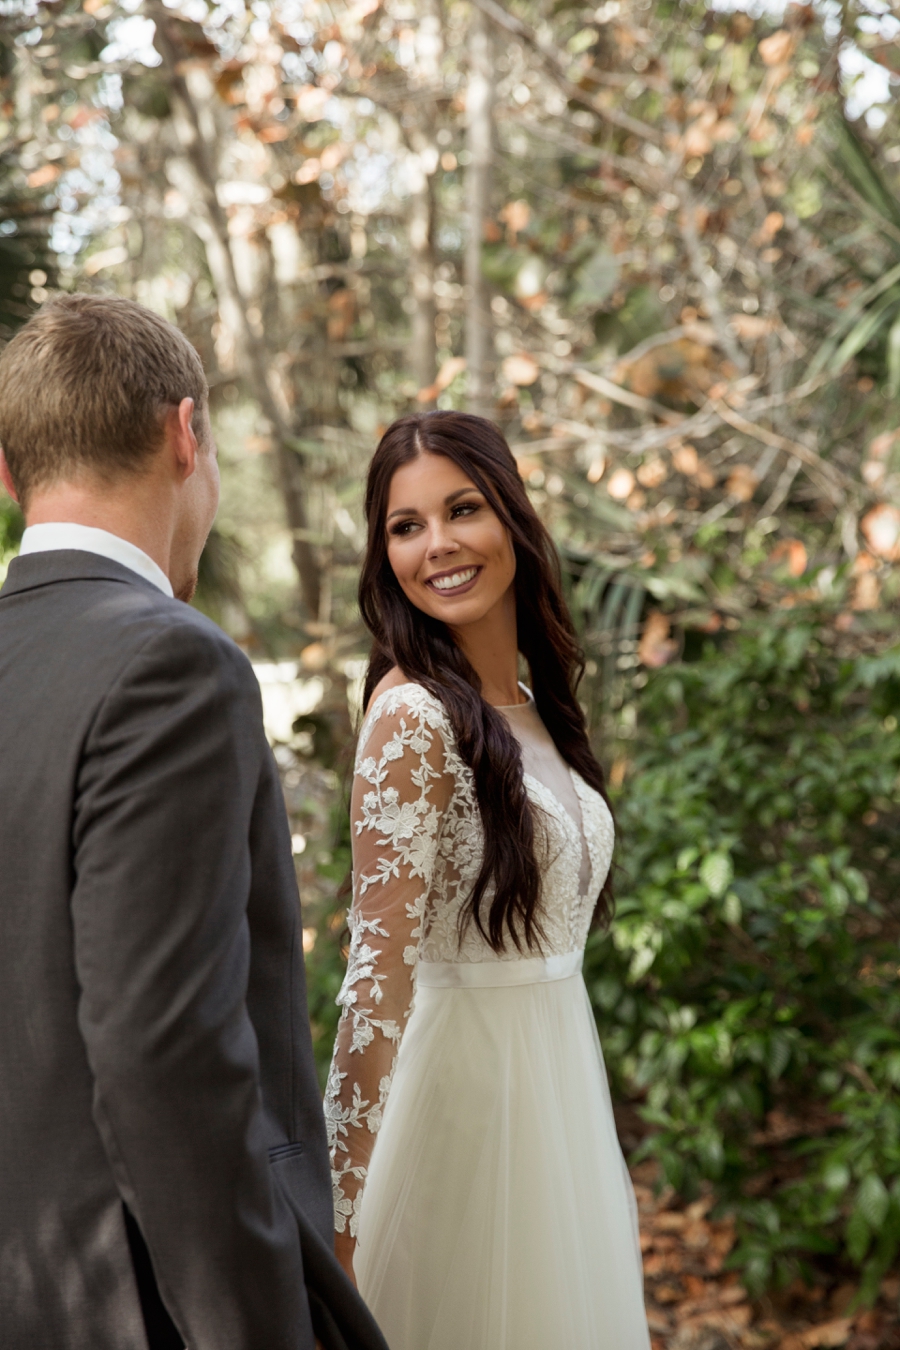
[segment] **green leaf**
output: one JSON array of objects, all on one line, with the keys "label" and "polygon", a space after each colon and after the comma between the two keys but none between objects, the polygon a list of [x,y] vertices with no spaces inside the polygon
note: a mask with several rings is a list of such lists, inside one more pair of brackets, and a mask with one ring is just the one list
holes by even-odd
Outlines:
[{"label": "green leaf", "polygon": [[843,1192],[850,1183],[850,1173],[848,1167],[842,1162],[830,1162],[823,1173],[823,1182],[827,1189],[836,1192]]},{"label": "green leaf", "polygon": [[726,922],[732,925],[736,925],[740,924],[742,916],[742,904],[740,898],[734,891],[730,891],[725,897],[723,904],[723,916]]},{"label": "green leaf", "polygon": [[671,597],[689,601],[699,602],[705,597],[701,588],[685,578],[674,575],[663,577],[647,577],[645,583],[647,589],[656,599],[665,599]]},{"label": "green leaf", "polygon": [[676,859],[676,869],[681,872],[687,870],[696,860],[699,854],[699,850],[694,846],[688,846],[680,851]]},{"label": "green leaf", "polygon": [[787,1037],[776,1033],[770,1039],[768,1062],[769,1074],[773,1080],[779,1079],[790,1061],[791,1055],[791,1043]]},{"label": "green leaf", "polygon": [[842,342],[828,365],[833,374],[838,374],[849,361],[871,341],[890,318],[897,300],[896,294],[892,290],[865,313]]},{"label": "green leaf", "polygon": [[854,296],[838,321],[833,325],[831,333],[815,354],[804,375],[804,380],[810,380],[820,373],[828,365],[844,334],[854,327],[859,316],[863,314],[867,307],[900,281],[900,264],[897,264],[865,289]]},{"label": "green leaf", "polygon": [[882,1226],[887,1215],[890,1204],[890,1196],[880,1177],[874,1173],[870,1173],[863,1180],[858,1189],[856,1199],[856,1208],[873,1231],[877,1232]]},{"label": "green leaf", "polygon": [[891,396],[896,397],[900,392],[900,312],[893,321],[887,337],[887,357],[888,389]]},{"label": "green leaf", "polygon": [[[857,191],[870,206],[875,214],[891,225],[900,227],[900,203],[885,180],[869,147],[857,134],[843,116],[830,118],[830,125],[836,140],[837,160],[841,168]],[[891,241],[896,246],[894,236],[890,235]]]},{"label": "green leaf", "polygon": [[597,309],[605,302],[615,289],[618,281],[618,265],[614,256],[606,246],[600,246],[578,270],[575,275],[576,284],[571,303],[576,308]]},{"label": "green leaf", "polygon": [[715,852],[707,855],[701,864],[699,873],[700,879],[714,898],[719,898],[725,893],[733,878],[733,865],[729,855],[721,852]]},{"label": "green leaf", "polygon": [[865,1257],[871,1241],[871,1230],[861,1210],[855,1209],[846,1225],[845,1236],[848,1253],[854,1262],[861,1264]]},{"label": "green leaf", "polygon": [[807,219],[817,214],[822,208],[823,203],[820,186],[815,180],[802,178],[795,181],[790,194],[790,200],[797,217],[802,220]]},{"label": "green leaf", "polygon": [[592,28],[585,28],[576,33],[569,41],[567,45],[570,52],[576,55],[588,49],[596,42],[598,37],[597,30]]}]

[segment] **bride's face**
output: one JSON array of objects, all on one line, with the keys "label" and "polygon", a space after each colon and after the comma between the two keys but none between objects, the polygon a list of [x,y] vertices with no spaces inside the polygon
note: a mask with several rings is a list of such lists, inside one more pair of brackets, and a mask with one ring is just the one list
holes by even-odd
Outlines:
[{"label": "bride's face", "polygon": [[425,453],[397,470],[391,481],[385,522],[389,562],[404,593],[415,607],[457,629],[485,618],[495,607],[514,595],[515,554],[509,533],[485,498],[462,468],[444,456]]}]

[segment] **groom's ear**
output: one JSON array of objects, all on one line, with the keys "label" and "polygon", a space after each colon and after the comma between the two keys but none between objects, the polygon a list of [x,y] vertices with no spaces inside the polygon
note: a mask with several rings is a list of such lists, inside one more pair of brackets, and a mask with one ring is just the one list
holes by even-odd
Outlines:
[{"label": "groom's ear", "polygon": [[165,423],[165,435],[183,480],[189,478],[194,472],[199,447],[193,424],[194,400],[190,398],[183,398],[178,405],[172,405],[167,409]]},{"label": "groom's ear", "polygon": [[0,480],[10,497],[18,504],[19,502],[19,496],[14,485],[2,448],[0,448]]}]

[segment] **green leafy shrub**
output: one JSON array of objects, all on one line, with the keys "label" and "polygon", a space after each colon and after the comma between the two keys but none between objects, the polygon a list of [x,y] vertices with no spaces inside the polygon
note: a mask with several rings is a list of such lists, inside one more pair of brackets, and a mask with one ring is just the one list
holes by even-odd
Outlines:
[{"label": "green leafy shrub", "polygon": [[871,1296],[900,1249],[900,902],[898,898],[900,801],[900,648],[879,656],[838,655],[836,635],[818,615],[792,611],[769,619],[718,649],[709,642],[699,660],[653,672],[641,694],[633,760],[617,803],[621,864],[617,917],[610,937],[591,936],[585,974],[618,1093],[638,1100],[650,1131],[640,1151],[658,1158],[667,1181],[687,1193],[707,1179],[738,1216],[741,1240],[734,1257],[752,1288],[789,1279],[818,1255],[851,1262],[862,1271],[862,1294]]},{"label": "green leafy shrub", "polygon": [[10,560],[17,552],[24,526],[23,518],[19,509],[13,501],[0,488],[0,583],[5,577],[6,569]]}]

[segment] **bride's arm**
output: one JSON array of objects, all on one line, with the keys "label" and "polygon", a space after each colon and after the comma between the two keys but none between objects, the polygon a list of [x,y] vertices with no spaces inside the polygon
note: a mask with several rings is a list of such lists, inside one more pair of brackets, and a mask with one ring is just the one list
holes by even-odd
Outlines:
[{"label": "bride's arm", "polygon": [[420,691],[405,690],[387,699],[358,753],[351,804],[354,892],[348,921],[351,938],[347,971],[338,1001],[343,1006],[325,1100],[333,1174],[337,1255],[351,1276],[359,1211],[368,1165],[388,1093],[402,1033],[412,1005],[420,926],[431,884],[442,817],[452,795],[453,779],[445,767],[444,745],[434,704]]}]

